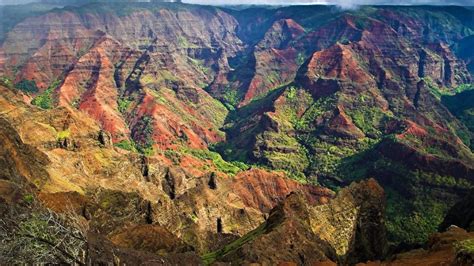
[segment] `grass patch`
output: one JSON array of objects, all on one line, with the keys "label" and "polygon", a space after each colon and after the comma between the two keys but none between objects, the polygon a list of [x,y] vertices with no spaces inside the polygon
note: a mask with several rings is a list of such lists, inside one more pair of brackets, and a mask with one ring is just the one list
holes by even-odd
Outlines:
[{"label": "grass patch", "polygon": [[168,149],[164,151],[164,153],[165,157],[169,159],[176,165],[178,165],[181,161],[181,159],[182,155],[178,152],[174,150]]},{"label": "grass patch", "polygon": [[420,195],[426,195],[413,199],[409,198],[392,189],[385,187],[387,198],[387,207],[386,211],[387,217],[386,223],[389,239],[396,243],[404,242],[410,244],[420,244],[426,242],[431,234],[437,231],[439,224],[441,224],[448,209],[448,202],[439,202],[435,197],[426,196],[427,192],[420,192]]},{"label": "grass patch", "polygon": [[118,109],[120,113],[124,113],[128,110],[131,105],[132,101],[128,99],[120,99],[120,97],[117,101],[118,107]]},{"label": "grass patch", "polygon": [[234,241],[220,249],[216,251],[209,253],[205,254],[201,257],[205,265],[209,265],[215,262],[219,259],[235,251],[242,246],[247,243],[253,240],[264,233],[268,224],[264,223],[258,227],[254,230],[248,233],[242,237]]},{"label": "grass patch", "polygon": [[381,124],[384,119],[389,116],[381,110],[382,109],[375,107],[361,106],[352,110],[347,110],[348,114],[351,118],[354,124],[366,134],[375,137],[380,137],[382,134],[378,128]]},{"label": "grass patch", "polygon": [[114,146],[125,150],[133,152],[137,152],[137,149],[135,143],[131,141],[127,140],[123,140],[119,142],[114,144]]},{"label": "grass patch", "polygon": [[184,48],[196,48],[198,47],[194,44],[190,43],[186,37],[182,36],[178,36],[177,40],[178,42],[179,47]]},{"label": "grass patch", "polygon": [[13,87],[13,83],[11,79],[5,76],[1,76],[3,77],[0,77],[0,85],[10,89],[14,88]]},{"label": "grass patch", "polygon": [[135,141],[135,146],[138,151],[146,156],[153,156],[155,153],[153,146],[155,143],[153,139],[153,124],[154,122],[152,116],[143,116],[139,122],[135,126],[135,133],[133,137]]},{"label": "grass patch", "polygon": [[31,103],[34,105],[38,106],[43,109],[52,109],[54,106],[53,97],[53,93],[56,88],[60,85],[61,81],[57,80],[56,80],[42,93],[34,98]]},{"label": "grass patch", "polygon": [[192,65],[201,72],[205,74],[206,75],[208,75],[210,71],[210,68],[206,67],[204,64],[204,60],[195,59],[195,58],[188,57],[188,60],[191,64]]},{"label": "grass patch", "polygon": [[222,99],[224,103],[229,110],[234,111],[236,106],[238,105],[241,100],[241,97],[237,89],[234,89],[228,86],[224,90],[224,92],[222,96]]},{"label": "grass patch", "polygon": [[454,246],[455,246],[456,254],[468,254],[472,256],[474,255],[474,239],[468,239],[462,241],[456,242]]},{"label": "grass patch", "polygon": [[59,131],[57,134],[57,138],[58,140],[62,140],[70,138],[71,133],[70,130],[71,129],[66,129],[68,130]]},{"label": "grass patch", "polygon": [[247,170],[249,167],[245,164],[241,162],[232,163],[224,160],[219,153],[213,152],[208,150],[200,149],[188,149],[183,151],[199,159],[212,161],[212,162],[218,170],[222,172],[230,175],[234,175],[243,170]]}]

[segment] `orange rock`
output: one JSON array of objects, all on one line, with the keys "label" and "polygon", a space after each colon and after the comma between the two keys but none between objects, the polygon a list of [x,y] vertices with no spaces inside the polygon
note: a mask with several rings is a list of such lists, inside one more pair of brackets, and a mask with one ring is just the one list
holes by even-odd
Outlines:
[{"label": "orange rock", "polygon": [[242,172],[237,175],[232,185],[232,189],[242,200],[246,206],[258,209],[266,213],[293,191],[303,191],[311,203],[316,204],[322,204],[327,202],[335,194],[330,190],[325,188],[308,185],[303,185],[293,180],[286,178],[283,174],[257,169],[253,169],[248,171]]}]

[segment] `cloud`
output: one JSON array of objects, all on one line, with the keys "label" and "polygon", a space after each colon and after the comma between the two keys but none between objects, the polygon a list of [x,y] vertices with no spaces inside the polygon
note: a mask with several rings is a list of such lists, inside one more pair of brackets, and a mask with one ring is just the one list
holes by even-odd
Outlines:
[{"label": "cloud", "polygon": [[229,5],[250,4],[281,5],[308,4],[313,4],[336,5],[345,8],[349,8],[361,5],[453,5],[470,6],[474,5],[474,0],[183,0],[187,3],[217,5]]},{"label": "cloud", "polygon": [[[261,4],[268,5],[307,5],[311,4],[332,5],[336,5],[345,8],[352,8],[361,5],[449,5],[474,6],[474,0],[183,0],[183,2],[196,4],[217,5],[232,5],[253,4],[257,5]],[[40,0],[0,0],[0,5],[5,4],[15,4],[31,2],[37,2]]]}]

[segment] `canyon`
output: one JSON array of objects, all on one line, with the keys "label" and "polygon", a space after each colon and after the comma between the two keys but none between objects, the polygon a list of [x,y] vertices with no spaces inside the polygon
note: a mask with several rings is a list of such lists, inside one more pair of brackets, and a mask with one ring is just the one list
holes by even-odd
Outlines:
[{"label": "canyon", "polygon": [[2,13],[19,15],[0,17],[0,96],[0,212],[2,219],[0,234],[5,240],[0,248],[0,263],[56,263],[175,264],[352,265],[403,265],[430,262],[470,265],[474,260],[472,249],[472,192],[474,188],[473,63],[474,10],[468,7],[398,6],[363,6],[356,10],[342,10],[333,6],[302,6],[233,8],[157,2],[153,3],[94,3],[78,6],[31,4],[20,6],[1,6]]}]

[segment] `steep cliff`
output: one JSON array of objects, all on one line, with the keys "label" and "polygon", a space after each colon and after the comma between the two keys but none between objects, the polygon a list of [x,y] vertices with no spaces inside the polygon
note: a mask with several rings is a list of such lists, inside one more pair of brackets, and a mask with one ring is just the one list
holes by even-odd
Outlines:
[{"label": "steep cliff", "polygon": [[256,263],[269,264],[291,263],[305,265],[331,260],[344,264],[352,264],[362,261],[373,260],[383,257],[386,247],[384,220],[384,204],[385,200],[383,190],[374,179],[354,184],[340,191],[336,197],[327,204],[318,206],[308,202],[302,194],[293,193],[279,205],[271,211],[268,219],[255,230],[216,252],[205,255],[203,259],[209,263],[214,261],[233,262],[244,264]]}]

